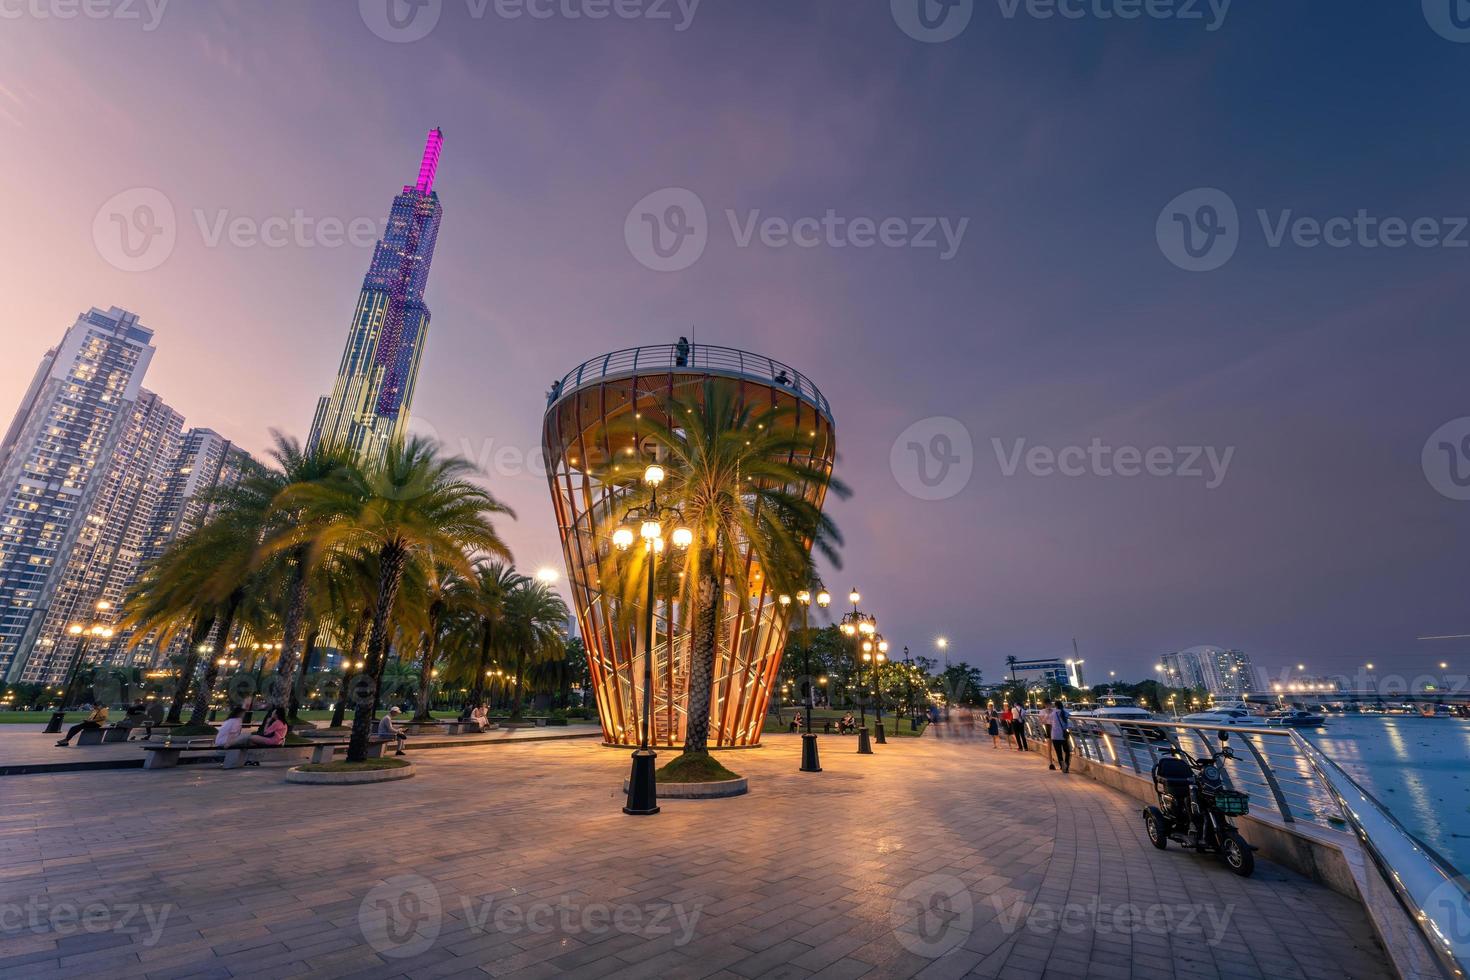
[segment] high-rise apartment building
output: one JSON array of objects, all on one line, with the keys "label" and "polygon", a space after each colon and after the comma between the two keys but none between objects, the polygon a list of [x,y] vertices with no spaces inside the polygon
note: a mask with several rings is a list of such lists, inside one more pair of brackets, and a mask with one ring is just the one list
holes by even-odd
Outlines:
[{"label": "high-rise apartment building", "polygon": [[1264,688],[1249,655],[1241,650],[1202,646],[1163,655],[1159,660],[1163,668],[1162,679],[1171,686],[1192,688],[1201,686],[1217,697],[1241,698],[1248,694],[1262,692]]},{"label": "high-rise apartment building", "polygon": [[152,331],[140,325],[136,315],[114,307],[105,312],[94,308],[77,319],[57,346],[45,354],[0,447],[0,671],[8,681],[19,681],[27,669],[43,620],[68,568],[70,555],[104,486],[109,463],[142,395],[141,382],[154,352]]},{"label": "high-rise apartment building", "polygon": [[307,447],[337,446],[368,457],[378,456],[389,442],[405,434],[419,365],[428,333],[430,314],[424,298],[443,208],[433,187],[443,140],[442,132],[436,128],[428,133],[417,180],[394,199],[385,235],[378,243],[363,284],[332,394],[319,400]]}]

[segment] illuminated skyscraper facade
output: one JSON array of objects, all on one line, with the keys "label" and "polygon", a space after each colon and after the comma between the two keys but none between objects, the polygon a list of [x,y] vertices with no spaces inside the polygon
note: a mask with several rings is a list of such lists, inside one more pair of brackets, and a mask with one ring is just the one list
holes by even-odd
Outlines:
[{"label": "illuminated skyscraper facade", "polygon": [[114,307],[105,312],[94,308],[69,327],[59,345],[46,353],[0,446],[0,671],[10,682],[36,677],[40,665],[27,666],[34,651],[46,662],[55,652],[36,643],[50,604],[70,566],[70,556],[81,538],[84,524],[107,483],[110,463],[143,394],[141,382],[153,355],[152,332],[139,324],[137,315]]},{"label": "illuminated skyscraper facade", "polygon": [[443,140],[442,132],[436,128],[428,133],[417,180],[395,197],[384,237],[377,243],[370,269],[366,275],[332,394],[320,399],[308,442],[309,448],[324,445],[344,448],[370,458],[379,455],[388,443],[406,432],[417,374],[430,322],[430,312],[423,299],[443,210],[433,187]]}]

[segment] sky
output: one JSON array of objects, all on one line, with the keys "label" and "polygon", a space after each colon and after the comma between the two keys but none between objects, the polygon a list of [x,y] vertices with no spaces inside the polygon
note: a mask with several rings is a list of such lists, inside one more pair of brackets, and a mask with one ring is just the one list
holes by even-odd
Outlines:
[{"label": "sky", "polygon": [[764,353],[794,365],[821,387],[835,414],[840,476],[855,492],[829,508],[845,536],[842,570],[822,569],[834,594],[856,586],[892,644],[934,656],[936,636],[994,680],[1005,659],[1080,651],[1090,678],[1146,676],[1160,653],[1206,643],[1243,648],[1269,669],[1305,662],[1309,673],[1344,673],[1372,660],[1381,674],[1470,665],[1470,640],[1419,640],[1468,632],[1470,419],[1464,121],[1459,98],[1470,70],[1470,38],[1431,0],[1324,12],[1320,5],[1098,0],[676,0],[250,0],[0,0],[0,172],[9,188],[0,257],[0,412],[17,403],[40,355],[89,306],[137,311],[159,348],[145,383],[197,424],[261,452],[274,428],[302,438],[332,381],[375,235],[398,188],[413,181],[426,129],[446,134],[437,186],[445,212],[427,297],[434,316],[414,407],[415,427],[487,467],[486,482],[519,516],[502,531],[525,569],[561,563],[546,483],[534,463],[547,387],[579,362],[616,348],[691,339]]}]

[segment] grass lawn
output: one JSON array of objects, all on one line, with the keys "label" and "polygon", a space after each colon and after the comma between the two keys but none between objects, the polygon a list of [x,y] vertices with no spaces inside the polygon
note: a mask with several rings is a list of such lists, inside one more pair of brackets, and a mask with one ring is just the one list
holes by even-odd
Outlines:
[{"label": "grass lawn", "polygon": [[[907,737],[917,736],[922,733],[923,722],[919,732],[912,731],[908,718],[898,719],[886,709],[883,716],[886,737],[900,736]],[[804,717],[805,709],[782,708],[782,717],[779,722],[774,714],[767,713],[764,719],[763,733],[787,733],[795,711],[800,710]],[[820,735],[824,734],[823,723],[828,720],[833,722],[833,733],[835,737],[837,723],[846,712],[839,709],[814,708],[812,712],[814,730]],[[867,725],[870,735],[876,733],[876,716],[870,709],[867,713]],[[861,724],[861,714],[853,710],[853,715]]]},{"label": "grass lawn", "polygon": [[687,755],[679,754],[656,772],[656,778],[659,782],[676,783],[721,782],[740,778],[737,773],[732,772],[711,756],[707,755]]}]

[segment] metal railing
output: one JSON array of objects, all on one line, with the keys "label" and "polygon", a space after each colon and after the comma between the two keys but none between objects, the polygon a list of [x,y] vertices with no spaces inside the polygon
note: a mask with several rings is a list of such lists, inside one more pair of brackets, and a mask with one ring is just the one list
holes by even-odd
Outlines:
[{"label": "metal railing", "polygon": [[[1251,796],[1251,816],[1290,826],[1308,824],[1355,834],[1383,878],[1419,928],[1449,976],[1463,977],[1470,966],[1470,895],[1465,880],[1451,864],[1412,834],[1383,806],[1301,733],[1291,729],[1098,718],[1073,715],[1069,723],[1073,751],[1091,764],[1119,769],[1150,780],[1156,761],[1178,748],[1197,758],[1206,757],[1219,745],[1219,734],[1228,732],[1235,757],[1224,764],[1234,786]],[[1029,738],[1047,739],[1044,724],[1035,713],[1027,717]]]},{"label": "metal railing", "polygon": [[553,404],[580,389],[607,380],[641,374],[678,373],[705,373],[745,379],[787,389],[831,419],[830,406],[826,398],[809,378],[789,365],[766,356],[731,348],[702,344],[692,344],[684,348],[674,343],[621,349],[586,361],[564,376],[554,387],[549,402]]}]

